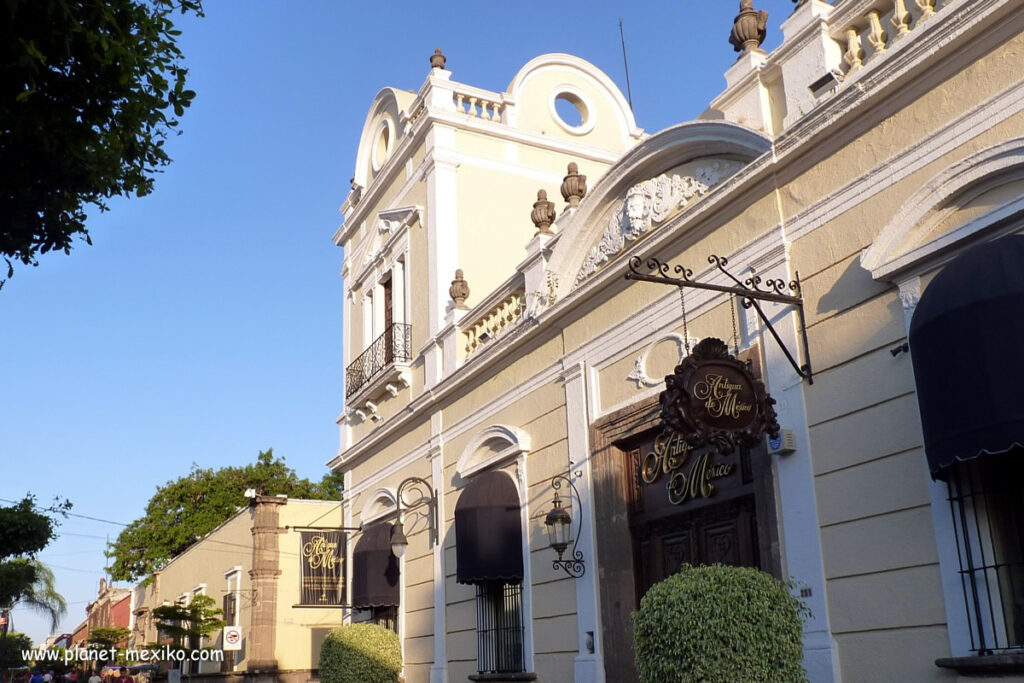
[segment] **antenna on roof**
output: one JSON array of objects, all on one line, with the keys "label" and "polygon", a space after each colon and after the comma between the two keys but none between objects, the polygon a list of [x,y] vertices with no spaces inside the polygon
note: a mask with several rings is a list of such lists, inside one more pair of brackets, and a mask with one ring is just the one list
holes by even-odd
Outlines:
[{"label": "antenna on roof", "polygon": [[620,17],[619,22],[620,36],[622,44],[623,57],[625,70],[628,100],[631,111],[633,110],[630,83],[628,69],[628,64],[626,56],[626,49],[625,45],[622,19]]}]

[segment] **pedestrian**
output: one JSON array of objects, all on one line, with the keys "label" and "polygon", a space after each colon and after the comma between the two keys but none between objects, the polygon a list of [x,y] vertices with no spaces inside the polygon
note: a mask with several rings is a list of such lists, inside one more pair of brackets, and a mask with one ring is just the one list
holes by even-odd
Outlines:
[{"label": "pedestrian", "polygon": [[98,672],[94,670],[92,674],[88,680],[88,683],[103,683],[102,679]]},{"label": "pedestrian", "polygon": [[135,683],[129,672],[125,667],[121,667],[120,672],[120,676],[119,683]]},{"label": "pedestrian", "polygon": [[40,673],[39,669],[36,669],[33,674],[30,680],[30,683],[44,683],[44,676]]}]

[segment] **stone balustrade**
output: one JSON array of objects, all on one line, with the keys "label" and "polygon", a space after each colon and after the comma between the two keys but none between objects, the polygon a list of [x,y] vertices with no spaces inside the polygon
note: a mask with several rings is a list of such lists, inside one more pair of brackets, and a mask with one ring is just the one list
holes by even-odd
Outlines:
[{"label": "stone balustrade", "polygon": [[876,56],[893,47],[894,43],[913,31],[945,5],[949,0],[850,0],[836,7],[836,13],[829,19],[831,37],[839,45],[843,55],[842,71],[846,75],[850,75],[862,68]]},{"label": "stone balustrade", "polygon": [[506,122],[506,104],[499,95],[480,90],[467,88],[463,86],[458,87],[453,93],[453,101],[457,111],[468,116],[497,122]]},{"label": "stone balustrade", "polygon": [[525,292],[524,288],[518,288],[502,299],[473,322],[461,325],[465,339],[465,352],[467,358],[483,346],[491,342],[519,323],[522,319],[525,308]]}]

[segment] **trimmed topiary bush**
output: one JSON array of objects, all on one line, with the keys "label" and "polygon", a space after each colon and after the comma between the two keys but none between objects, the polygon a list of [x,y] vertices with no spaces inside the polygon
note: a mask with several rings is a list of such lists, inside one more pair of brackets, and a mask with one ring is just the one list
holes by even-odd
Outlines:
[{"label": "trimmed topiary bush", "polygon": [[735,683],[739,682],[786,683],[807,680],[802,665],[802,617],[809,613],[806,607],[790,593],[789,587],[768,574],[757,569],[719,565],[694,567],[685,564],[679,572],[652,587],[642,599],[639,611],[633,614],[636,661],[642,683]]},{"label": "trimmed topiary bush", "polygon": [[350,624],[333,629],[324,639],[321,649],[319,663],[319,675],[322,683],[397,683],[402,666],[401,648],[398,637],[393,631],[374,624]]}]

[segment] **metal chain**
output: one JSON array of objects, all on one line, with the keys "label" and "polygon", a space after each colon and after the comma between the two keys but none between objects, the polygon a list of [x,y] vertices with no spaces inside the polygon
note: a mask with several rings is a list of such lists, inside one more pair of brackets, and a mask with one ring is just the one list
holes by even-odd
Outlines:
[{"label": "metal chain", "polygon": [[735,303],[736,296],[731,295],[729,297],[733,332],[734,352],[735,357],[739,355],[737,324],[737,317]]},{"label": "metal chain", "polygon": [[690,344],[687,326],[686,310],[685,301],[684,288],[680,286],[678,289],[680,294],[682,311],[683,334],[684,338],[684,345],[687,357],[690,355]]}]

